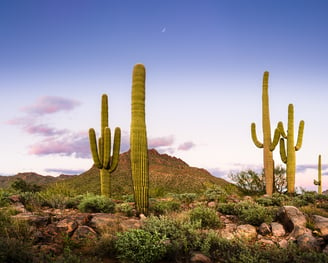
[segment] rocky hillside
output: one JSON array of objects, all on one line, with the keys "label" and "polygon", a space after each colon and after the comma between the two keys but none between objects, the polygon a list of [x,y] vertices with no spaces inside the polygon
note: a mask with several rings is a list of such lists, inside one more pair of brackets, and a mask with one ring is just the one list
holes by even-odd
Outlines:
[{"label": "rocky hillside", "polygon": [[[225,185],[230,183],[220,178],[214,176],[204,169],[192,167],[180,159],[166,154],[161,154],[153,149],[149,151],[150,190],[151,195],[155,196],[170,192],[173,193],[198,192],[210,185]],[[117,169],[112,175],[112,189],[113,195],[132,194],[132,185],[130,163],[130,152],[121,153],[119,164]],[[94,167],[78,176],[76,176],[64,181],[64,183],[75,189],[79,193],[92,192],[99,193],[100,189],[99,178],[99,170],[95,167]]]},{"label": "rocky hillside", "polygon": [[[194,192],[198,192],[210,185],[225,185],[230,183],[222,179],[214,176],[204,169],[192,167],[180,159],[166,154],[160,154],[155,149],[149,150],[150,190],[152,196],[155,196],[170,192],[175,193]],[[100,193],[99,170],[95,167],[91,167],[89,170],[77,176],[62,175],[58,177],[44,176],[34,173],[20,173],[14,176],[0,176],[0,188],[6,188],[19,177],[28,183],[40,185],[46,185],[59,182],[64,184],[75,190],[77,194],[82,194],[87,192]],[[130,152],[121,153],[119,164],[117,169],[112,175],[112,191],[114,195],[132,194],[132,185],[130,163]]]}]

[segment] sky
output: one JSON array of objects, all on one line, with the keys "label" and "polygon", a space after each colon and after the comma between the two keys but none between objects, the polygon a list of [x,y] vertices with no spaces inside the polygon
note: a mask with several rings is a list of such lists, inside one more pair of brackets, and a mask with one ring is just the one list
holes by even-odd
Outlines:
[{"label": "sky", "polygon": [[[45,175],[78,174],[89,169],[93,164],[89,150],[88,133],[89,127],[99,131],[101,94],[107,93],[109,97],[109,116],[110,128],[120,127],[122,131],[121,152],[128,151],[131,113],[131,86],[133,65],[140,63],[146,66],[146,122],[149,148],[181,158],[191,166],[205,168],[216,176],[227,178],[228,173],[251,169],[260,171],[263,165],[262,150],[257,148],[251,140],[250,125],[254,121],[259,129],[262,125],[261,114],[262,79],[264,71],[269,71],[269,96],[272,131],[278,121],[283,121],[286,127],[288,103],[293,103],[295,112],[295,134],[300,120],[305,120],[303,147],[296,153],[297,163],[296,187],[314,190],[313,179],[317,178],[318,155],[322,154],[323,178],[323,189],[328,189],[328,123],[326,119],[328,92],[328,2],[324,0],[191,0],[47,0],[1,0],[0,5],[0,121],[1,128],[0,145],[0,175],[13,175],[19,172],[35,172]],[[274,157],[276,165],[282,165],[278,150],[274,150]],[[258,129],[258,137],[262,141],[262,131]]]}]

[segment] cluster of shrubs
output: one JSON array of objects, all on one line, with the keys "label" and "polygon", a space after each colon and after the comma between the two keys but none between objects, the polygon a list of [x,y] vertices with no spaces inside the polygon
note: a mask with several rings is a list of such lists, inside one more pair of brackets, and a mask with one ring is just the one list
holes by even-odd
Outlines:
[{"label": "cluster of shrubs", "polygon": [[[133,229],[123,232],[104,232],[93,245],[93,252],[87,255],[89,262],[102,262],[100,261],[90,261],[90,258],[115,257],[124,262],[155,262],[163,260],[167,262],[188,262],[193,252],[198,251],[210,257],[213,261],[238,262],[328,262],[328,256],[322,253],[316,253],[309,251],[302,251],[292,244],[286,249],[272,247],[268,250],[256,245],[250,245],[239,240],[227,240],[219,236],[217,229],[224,227],[218,213],[236,215],[240,223],[251,224],[257,226],[264,222],[269,223],[273,221],[278,207],[284,205],[294,205],[299,207],[310,214],[319,210],[324,214],[327,207],[328,196],[319,195],[313,192],[304,192],[293,197],[281,194],[275,194],[271,197],[265,196],[254,197],[247,201],[243,201],[243,196],[234,196],[234,202],[230,202],[232,193],[231,189],[217,186],[207,187],[203,193],[197,193],[172,194],[160,199],[151,199],[150,214],[143,223],[141,229]],[[37,211],[43,206],[62,209],[67,208],[78,209],[82,212],[122,213],[127,216],[134,216],[133,196],[123,196],[119,201],[92,194],[77,195],[70,189],[60,184],[38,191],[10,191],[0,190],[0,209],[9,205],[9,196],[18,192],[22,203],[31,211]],[[16,212],[8,208],[0,210],[0,262],[34,262],[30,251],[33,245],[29,226],[22,222],[12,220],[10,216]],[[64,252],[71,262],[84,262],[79,255],[73,253],[68,247]],[[209,202],[213,202],[214,206],[208,207]],[[61,262],[52,258],[50,262]]]}]

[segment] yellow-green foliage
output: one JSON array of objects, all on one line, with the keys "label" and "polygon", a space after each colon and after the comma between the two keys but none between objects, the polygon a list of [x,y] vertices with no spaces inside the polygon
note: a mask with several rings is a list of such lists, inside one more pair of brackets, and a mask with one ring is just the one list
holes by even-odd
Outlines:
[{"label": "yellow-green foliage", "polygon": [[278,143],[279,139],[279,132],[276,128],[273,140],[271,138],[271,133],[270,116],[269,107],[268,84],[269,72],[265,71],[263,76],[262,95],[262,120],[263,140],[262,144],[258,139],[256,133],[256,124],[254,123],[251,124],[251,131],[252,139],[255,145],[259,148],[263,148],[263,153],[264,171],[266,183],[266,193],[271,196],[273,191],[274,173],[274,164],[272,152],[275,148]]},{"label": "yellow-green foliage", "polygon": [[111,192],[110,188],[110,175],[117,167],[119,159],[120,146],[121,134],[120,128],[115,128],[113,150],[113,155],[111,158],[111,131],[108,125],[108,98],[106,94],[102,94],[101,119],[101,136],[98,141],[98,147],[97,143],[95,131],[92,127],[89,131],[90,146],[93,159],[95,166],[100,169],[101,194],[109,197]]},{"label": "yellow-green foliage", "polygon": [[147,214],[149,205],[149,169],[148,152],[146,128],[145,115],[145,67],[141,64],[136,64],[133,70],[132,85],[132,103],[130,140],[131,150],[131,167],[136,208],[139,213]]},{"label": "yellow-green foliage", "polygon": [[[296,146],[294,143],[294,109],[293,104],[289,104],[288,109],[288,123],[287,132],[285,132],[282,121],[278,123],[279,130],[282,137],[280,140],[280,153],[281,159],[286,165],[287,189],[288,193],[295,193],[295,183],[296,161],[296,152],[300,149],[302,145],[304,126],[304,120],[300,121],[299,125],[297,141]],[[287,142],[287,150],[286,152],[285,145],[285,138]]]}]

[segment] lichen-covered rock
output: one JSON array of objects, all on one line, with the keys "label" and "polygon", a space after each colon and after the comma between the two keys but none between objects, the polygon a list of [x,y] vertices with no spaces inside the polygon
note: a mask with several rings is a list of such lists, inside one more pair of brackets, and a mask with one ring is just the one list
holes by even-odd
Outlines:
[{"label": "lichen-covered rock", "polygon": [[262,223],[259,227],[258,231],[260,235],[265,236],[271,233],[271,231],[270,226],[266,223]]},{"label": "lichen-covered rock", "polygon": [[286,233],[286,232],[283,225],[277,222],[272,222],[271,225],[272,232],[273,236],[280,237],[284,236]]},{"label": "lichen-covered rock", "polygon": [[328,237],[328,218],[322,216],[316,215],[313,216],[314,228],[319,230],[321,235],[325,237]]},{"label": "lichen-covered rock", "polygon": [[237,226],[236,232],[235,233],[236,237],[243,239],[252,240],[250,239],[255,239],[257,237],[257,233],[256,228],[255,226],[248,224],[244,224],[246,225],[241,225]]}]

